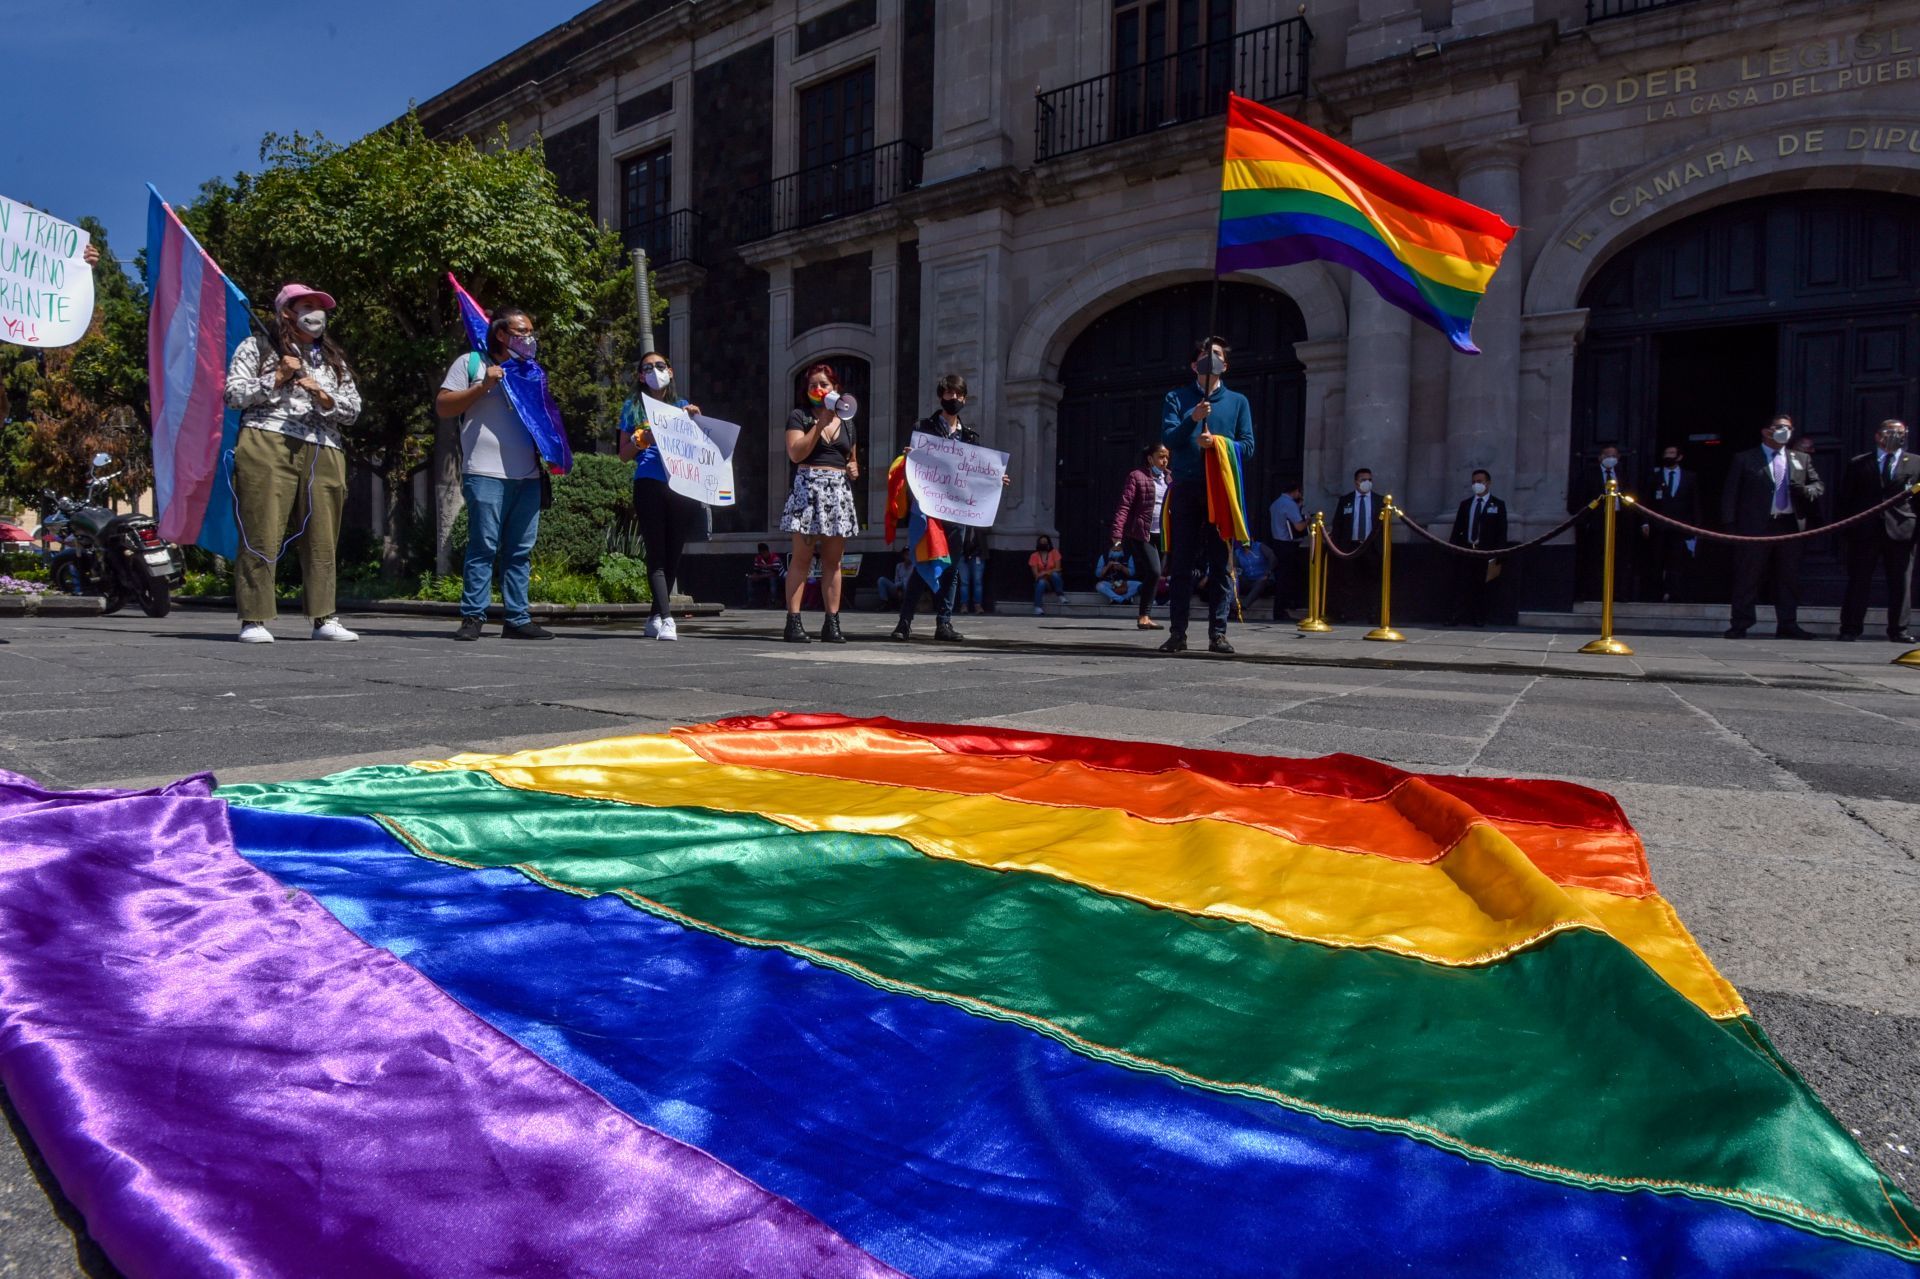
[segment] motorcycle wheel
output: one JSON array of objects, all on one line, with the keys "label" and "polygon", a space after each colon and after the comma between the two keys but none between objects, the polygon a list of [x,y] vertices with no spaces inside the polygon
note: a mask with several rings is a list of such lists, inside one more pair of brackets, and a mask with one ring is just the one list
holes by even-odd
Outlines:
[{"label": "motorcycle wheel", "polygon": [[62,593],[77,596],[85,594],[85,576],[78,555],[71,551],[64,551],[54,556],[49,563],[48,569],[50,585]]},{"label": "motorcycle wheel", "polygon": [[167,580],[163,578],[149,577],[142,582],[139,594],[139,601],[144,614],[150,618],[163,618],[168,615],[171,605],[170,590]]},{"label": "motorcycle wheel", "polygon": [[104,594],[103,599],[102,615],[112,615],[120,611],[127,602],[127,596],[120,587],[109,587]]}]

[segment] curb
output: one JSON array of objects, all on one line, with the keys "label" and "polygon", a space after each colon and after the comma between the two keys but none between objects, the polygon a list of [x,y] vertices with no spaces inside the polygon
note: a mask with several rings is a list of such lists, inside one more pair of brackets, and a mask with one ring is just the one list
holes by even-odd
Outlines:
[{"label": "curb", "polygon": [[71,596],[54,594],[0,596],[0,617],[81,617],[103,615],[105,600],[97,596]]},{"label": "curb", "polygon": [[[532,618],[554,622],[616,620],[642,621],[652,614],[651,604],[619,604],[563,605],[537,603],[529,606]],[[337,603],[339,613],[356,615],[417,616],[456,618],[460,616],[459,603],[437,601],[340,599]],[[677,617],[715,618],[727,612],[724,605],[696,601],[684,596],[673,596],[670,601],[671,612]],[[212,609],[232,609],[235,603],[232,596],[182,596],[173,600],[177,606]],[[504,620],[503,607],[494,603],[488,607],[488,620]]]}]

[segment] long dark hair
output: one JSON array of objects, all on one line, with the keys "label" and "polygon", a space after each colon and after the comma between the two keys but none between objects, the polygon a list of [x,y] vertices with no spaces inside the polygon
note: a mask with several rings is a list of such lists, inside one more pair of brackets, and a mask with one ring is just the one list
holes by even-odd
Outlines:
[{"label": "long dark hair", "polygon": [[276,317],[277,345],[280,353],[303,353],[309,346],[318,345],[323,360],[333,371],[337,380],[352,379],[352,371],[343,350],[328,331],[323,333],[316,343],[300,330],[295,322],[291,306],[279,312]]}]

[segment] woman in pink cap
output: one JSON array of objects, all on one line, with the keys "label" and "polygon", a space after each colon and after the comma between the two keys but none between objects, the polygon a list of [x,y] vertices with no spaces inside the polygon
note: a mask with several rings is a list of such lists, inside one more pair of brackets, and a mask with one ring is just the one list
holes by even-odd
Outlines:
[{"label": "woman in pink cap", "polygon": [[244,339],[235,352],[226,380],[225,403],[244,412],[231,464],[241,544],[235,564],[235,593],[242,643],[270,643],[274,638],[267,625],[276,615],[275,570],[285,542],[292,539],[300,560],[305,606],[315,640],[350,641],[358,638],[335,617],[336,550],[346,492],[347,471],[341,429],[355,421],[361,409],[360,393],[341,347],[326,333],[334,298],[300,283],[289,283],[279,291],[274,304],[275,339],[272,347],[254,335]]}]

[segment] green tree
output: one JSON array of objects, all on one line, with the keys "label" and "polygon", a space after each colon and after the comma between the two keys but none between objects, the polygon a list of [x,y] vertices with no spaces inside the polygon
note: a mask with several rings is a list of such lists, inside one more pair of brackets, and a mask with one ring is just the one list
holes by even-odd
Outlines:
[{"label": "green tree", "polygon": [[447,365],[466,344],[445,274],[450,271],[489,309],[515,304],[535,314],[542,337],[542,359],[577,447],[611,431],[620,399],[614,388],[633,363],[632,276],[616,237],[559,196],[539,146],[512,151],[502,136],[494,146],[431,140],[412,114],[346,147],[303,135],[267,137],[258,175],[209,185],[187,219],[222,265],[263,310],[282,282],[295,279],[330,292],[341,302],[332,329],[354,365],[365,404],[359,421],[345,433],[349,454],[379,471],[389,495],[385,559],[396,568],[411,512],[409,479],[428,459],[436,434],[431,402]]}]

